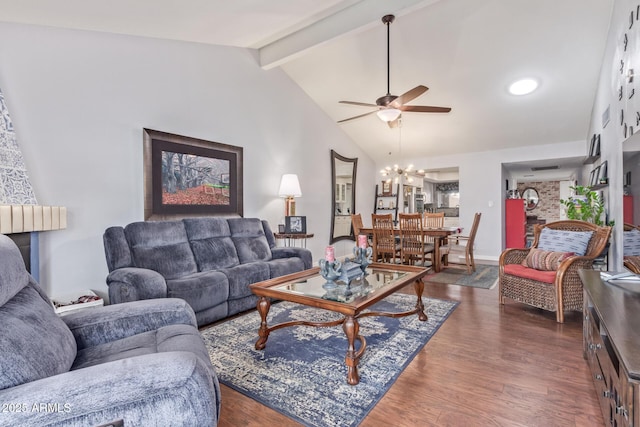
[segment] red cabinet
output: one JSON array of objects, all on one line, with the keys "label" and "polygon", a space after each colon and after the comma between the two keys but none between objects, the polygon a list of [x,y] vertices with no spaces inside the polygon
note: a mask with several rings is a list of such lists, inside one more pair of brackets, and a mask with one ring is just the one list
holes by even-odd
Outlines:
[{"label": "red cabinet", "polygon": [[507,199],[505,202],[505,222],[506,248],[526,248],[526,216],[524,199]]}]

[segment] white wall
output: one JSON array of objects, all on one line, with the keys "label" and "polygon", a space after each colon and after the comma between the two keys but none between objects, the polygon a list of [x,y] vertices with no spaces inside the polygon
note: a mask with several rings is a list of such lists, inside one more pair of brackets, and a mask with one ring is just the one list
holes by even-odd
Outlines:
[{"label": "white wall", "polygon": [[[609,269],[616,271],[622,270],[623,189],[622,143],[625,138],[620,125],[620,110],[621,104],[618,100],[615,75],[619,68],[619,59],[615,57],[616,49],[621,50],[621,37],[627,29],[630,10],[636,10],[637,2],[629,0],[615,0],[607,42],[601,70],[596,98],[594,103],[588,135],[601,134],[601,161],[608,161],[609,185],[605,191],[610,217],[617,225],[613,228],[609,260]],[[604,128],[602,118],[606,108],[610,106],[610,121]],[[634,61],[637,63],[640,51],[636,49]],[[635,34],[633,43],[638,43]],[[639,102],[636,96],[635,103]],[[635,115],[630,107],[631,114]]]},{"label": "white wall", "polygon": [[[68,226],[66,230],[42,233],[40,252],[40,281],[49,294],[54,296],[80,289],[93,289],[105,296],[107,271],[101,235],[107,227],[143,220],[143,184],[142,129],[147,128],[244,147],[244,216],[268,219],[274,229],[283,221],[284,202],[276,195],[282,173],[299,174],[303,196],[296,201],[297,214],[307,216],[307,229],[316,236],[307,242],[317,261],[328,241],[331,217],[330,148],[347,157],[358,157],[357,209],[369,210],[374,202],[372,185],[376,172],[372,160],[361,150],[279,69],[264,71],[258,65],[253,51],[241,49],[99,33],[0,23],[0,81],[39,203],[68,206]],[[353,243],[340,242],[335,249],[338,254],[350,250]]]}]

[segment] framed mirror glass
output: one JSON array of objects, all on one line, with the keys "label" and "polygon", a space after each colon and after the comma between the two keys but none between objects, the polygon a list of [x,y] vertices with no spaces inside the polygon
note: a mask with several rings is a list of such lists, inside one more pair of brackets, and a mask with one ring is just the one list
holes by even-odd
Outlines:
[{"label": "framed mirror glass", "polygon": [[526,200],[525,201],[526,210],[532,210],[538,205],[539,201],[539,196],[537,190],[531,187],[527,187],[529,188],[525,188],[522,194],[522,198]]},{"label": "framed mirror glass", "polygon": [[337,241],[350,239],[354,240],[353,232],[351,224],[351,214],[355,213],[356,182],[357,158],[348,158],[340,155],[331,149],[332,202],[332,217],[330,235],[330,243],[332,244]]}]

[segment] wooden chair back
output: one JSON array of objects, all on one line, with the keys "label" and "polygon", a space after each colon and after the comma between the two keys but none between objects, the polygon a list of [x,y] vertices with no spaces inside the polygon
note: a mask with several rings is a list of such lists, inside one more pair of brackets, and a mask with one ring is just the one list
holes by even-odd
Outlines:
[{"label": "wooden chair back", "polygon": [[364,227],[362,218],[361,214],[351,214],[352,228],[353,226],[354,235],[357,240],[357,237],[360,233],[360,229]]},{"label": "wooden chair back", "polygon": [[374,258],[377,260],[381,259],[386,260],[392,257],[394,264],[398,250],[395,237],[393,218],[393,214],[372,214],[373,246]]},{"label": "wooden chair back", "polygon": [[435,228],[444,227],[444,212],[439,212],[435,213],[423,212],[423,227],[426,228],[431,227]]},{"label": "wooden chair back", "polygon": [[[444,212],[440,212],[434,213],[424,212],[422,219],[423,228],[439,228],[444,227]],[[425,242],[435,244],[435,239],[431,236],[426,236]]]},{"label": "wooden chair back", "polygon": [[[399,213],[400,245],[400,253],[404,263],[411,263],[413,259],[419,260],[425,265],[426,250],[422,224],[422,215],[419,213]],[[430,250],[433,250],[432,245]]]},{"label": "wooden chair back", "polygon": [[474,216],[474,220],[469,234],[468,237],[467,245],[470,246],[470,250],[472,251],[473,249],[474,243],[478,228],[481,216],[481,212],[477,212]]}]

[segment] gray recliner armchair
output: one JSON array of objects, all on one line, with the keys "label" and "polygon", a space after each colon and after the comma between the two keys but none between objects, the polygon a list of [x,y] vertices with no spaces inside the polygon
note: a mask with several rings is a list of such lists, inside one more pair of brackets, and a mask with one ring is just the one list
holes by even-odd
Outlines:
[{"label": "gray recliner armchair", "polygon": [[123,426],[160,425],[217,425],[220,409],[220,393],[218,381],[202,338],[197,329],[194,312],[183,300],[174,298],[140,301],[78,310],[61,317],[56,314],[50,300],[26,270],[18,248],[8,236],[0,235],[0,374],[0,425],[25,426],[62,425],[95,426],[121,421]]}]

